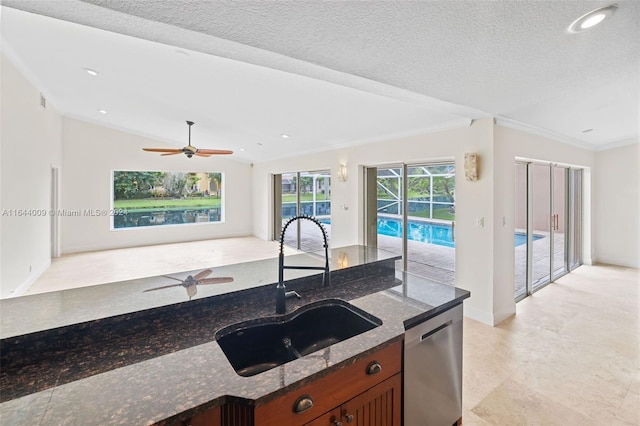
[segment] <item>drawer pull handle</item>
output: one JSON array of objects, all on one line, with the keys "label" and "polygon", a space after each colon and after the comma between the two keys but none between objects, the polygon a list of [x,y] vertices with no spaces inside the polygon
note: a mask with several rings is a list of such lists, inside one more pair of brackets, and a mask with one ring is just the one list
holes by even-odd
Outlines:
[{"label": "drawer pull handle", "polygon": [[332,425],[335,426],[343,426],[342,422],[337,420],[333,420],[333,421]]},{"label": "drawer pull handle", "polygon": [[345,416],[347,423],[352,423],[354,419],[354,416],[349,414],[346,414]]},{"label": "drawer pull handle", "polygon": [[301,395],[295,402],[293,408],[293,412],[297,414],[303,413],[313,407],[313,399],[308,395]]},{"label": "drawer pull handle", "polygon": [[366,370],[366,374],[369,375],[373,375],[378,373],[382,371],[382,367],[380,363],[376,361],[372,361],[368,366]]}]

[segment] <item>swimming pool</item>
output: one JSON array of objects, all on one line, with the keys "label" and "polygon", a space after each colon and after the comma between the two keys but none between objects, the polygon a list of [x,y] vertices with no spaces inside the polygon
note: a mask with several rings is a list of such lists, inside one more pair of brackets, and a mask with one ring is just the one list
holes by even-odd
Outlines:
[{"label": "swimming pool", "polygon": [[[429,243],[449,247],[455,247],[455,243],[452,239],[451,226],[419,221],[408,221],[408,239],[413,241]],[[402,238],[402,222],[398,219],[378,217],[377,224],[378,234],[394,237]]]},{"label": "swimming pool", "polygon": [[[413,241],[429,243],[454,248],[455,244],[451,237],[451,225],[408,220],[408,239]],[[399,219],[378,217],[377,222],[377,234],[399,238],[402,238],[402,223]],[[525,244],[527,239],[525,233],[515,233],[515,247]],[[323,219],[319,222],[330,224],[330,219]],[[539,235],[533,235],[534,241],[543,237]]]}]

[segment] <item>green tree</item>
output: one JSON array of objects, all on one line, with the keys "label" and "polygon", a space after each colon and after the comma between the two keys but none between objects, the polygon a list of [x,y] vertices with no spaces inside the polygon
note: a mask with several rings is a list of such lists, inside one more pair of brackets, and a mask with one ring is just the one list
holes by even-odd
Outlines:
[{"label": "green tree", "polygon": [[313,188],[313,177],[309,176],[301,176],[300,179],[300,189],[302,193],[312,192]]},{"label": "green tree", "polygon": [[378,177],[377,182],[378,182],[377,189],[377,194],[379,198],[390,198],[392,193],[395,197],[399,197],[399,179],[395,177]]},{"label": "green tree", "polygon": [[114,195],[115,199],[123,199],[142,198],[148,196],[150,190],[155,186],[161,183],[163,178],[164,172],[150,172],[128,171],[114,171]]},{"label": "green tree", "polygon": [[188,189],[192,189],[201,179],[195,172],[189,172],[191,173],[187,173],[186,180],[186,185]]},{"label": "green tree", "polygon": [[450,176],[435,176],[433,180],[434,195],[441,195],[446,197],[450,203],[455,203],[454,195],[455,185],[455,181],[454,177]]},{"label": "green tree", "polygon": [[409,177],[408,182],[408,191],[409,193],[419,197],[430,197],[430,177],[425,175],[423,176],[415,176]]},{"label": "green tree", "polygon": [[164,177],[163,186],[170,196],[178,197],[182,197],[186,190],[187,181],[187,177],[185,173],[179,172],[167,172]]}]

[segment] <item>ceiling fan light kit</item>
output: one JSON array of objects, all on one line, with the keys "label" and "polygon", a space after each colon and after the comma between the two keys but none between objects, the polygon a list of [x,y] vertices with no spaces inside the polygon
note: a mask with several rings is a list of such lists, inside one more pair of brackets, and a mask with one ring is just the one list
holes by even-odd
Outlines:
[{"label": "ceiling fan light kit", "polygon": [[161,156],[175,155],[183,153],[189,158],[192,158],[194,155],[202,157],[209,157],[212,155],[226,155],[233,154],[233,151],[227,150],[199,149],[191,145],[191,126],[195,123],[192,121],[186,121],[189,130],[188,135],[188,146],[184,147],[180,149],[176,148],[143,148],[144,151],[161,153]]}]

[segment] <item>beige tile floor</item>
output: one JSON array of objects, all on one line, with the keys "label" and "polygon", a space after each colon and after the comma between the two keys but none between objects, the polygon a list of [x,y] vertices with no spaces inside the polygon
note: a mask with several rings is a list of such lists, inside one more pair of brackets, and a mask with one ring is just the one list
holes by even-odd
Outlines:
[{"label": "beige tile floor", "polygon": [[[64,255],[59,258],[52,259],[52,264],[30,287],[24,294],[27,295],[126,280],[238,263],[277,257],[279,252],[279,244],[274,241],[267,241],[254,237],[232,238],[118,249]],[[285,246],[285,255],[294,254],[295,250]]]},{"label": "beige tile floor", "polygon": [[[463,425],[562,425],[577,426],[640,425],[640,344],[639,291],[640,271],[635,269],[602,265],[581,267],[517,304],[517,314],[494,328],[466,318],[464,328]],[[55,260],[49,269],[32,287],[29,294],[46,291],[195,269],[211,266],[275,257],[279,251],[276,243],[248,237],[68,255]]]},{"label": "beige tile floor", "polygon": [[602,266],[582,266],[517,304],[517,314],[494,328],[465,318],[464,345],[463,421],[465,425],[640,425],[640,366],[639,269]]}]

